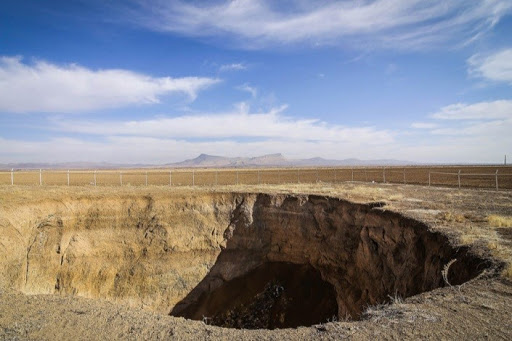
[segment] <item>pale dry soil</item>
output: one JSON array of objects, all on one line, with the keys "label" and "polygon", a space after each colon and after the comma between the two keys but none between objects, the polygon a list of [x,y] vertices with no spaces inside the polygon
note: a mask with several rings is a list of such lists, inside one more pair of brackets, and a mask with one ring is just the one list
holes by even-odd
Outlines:
[{"label": "pale dry soil", "polygon": [[[512,192],[461,190],[394,185],[348,184],[337,185],[237,186],[210,188],[127,187],[121,188],[0,186],[0,339],[38,340],[171,339],[252,339],[256,340],[293,339],[501,339],[512,339],[512,247],[510,219],[512,215]],[[226,305],[226,290],[237,290],[236,281],[264,266],[271,270],[276,264],[304,264],[312,267],[302,272],[317,271],[335,293],[324,301],[338,308],[334,318],[314,322],[311,326],[270,330],[224,328],[169,315],[217,314],[220,325],[232,322],[225,316],[244,309],[231,306],[226,311],[216,311],[219,301]],[[283,314],[271,323],[295,323]],[[452,264],[447,272],[447,283],[441,273],[447,264]]]}]

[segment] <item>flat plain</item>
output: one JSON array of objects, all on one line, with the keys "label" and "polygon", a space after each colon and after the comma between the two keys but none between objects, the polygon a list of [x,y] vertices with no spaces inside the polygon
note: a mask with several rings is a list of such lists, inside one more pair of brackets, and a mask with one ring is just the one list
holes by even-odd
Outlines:
[{"label": "flat plain", "polygon": [[357,167],[317,168],[268,168],[250,169],[242,168],[236,169],[230,168],[208,169],[201,168],[191,169],[163,169],[159,168],[145,169],[91,170],[28,170],[0,171],[0,185],[7,185],[13,183],[17,185],[30,185],[111,186],[167,186],[203,186],[226,185],[283,184],[318,183],[366,182],[427,185],[435,186],[497,189],[512,189],[512,166],[476,166],[462,165],[460,166]]}]

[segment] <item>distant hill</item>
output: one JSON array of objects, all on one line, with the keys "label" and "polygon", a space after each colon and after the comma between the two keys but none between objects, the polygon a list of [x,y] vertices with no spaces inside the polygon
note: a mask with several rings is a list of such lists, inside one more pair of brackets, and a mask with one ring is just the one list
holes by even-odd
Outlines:
[{"label": "distant hill", "polygon": [[176,163],[167,164],[166,166],[177,167],[251,167],[274,166],[282,166],[289,165],[289,161],[280,153],[278,154],[272,154],[249,158],[245,157],[225,157],[202,154],[195,158]]},{"label": "distant hill", "polygon": [[6,170],[15,169],[107,169],[134,168],[223,168],[236,167],[240,168],[249,167],[289,167],[300,166],[304,167],[337,166],[381,166],[404,165],[412,165],[417,163],[406,161],[387,159],[373,160],[347,159],[337,160],[325,159],[318,157],[306,159],[287,159],[280,153],[253,157],[227,157],[204,154],[200,154],[198,157],[175,163],[161,164],[121,164],[102,162],[74,162],[52,163],[18,163],[0,164],[0,169]]},{"label": "distant hill", "polygon": [[271,167],[314,166],[352,166],[389,165],[411,165],[416,163],[408,161],[395,160],[391,159],[369,160],[350,159],[336,160],[325,159],[318,157],[306,159],[288,159],[278,152],[277,154],[272,154],[249,158],[243,157],[225,157],[202,154],[195,158],[176,163],[167,164],[164,166],[173,167],[232,167]]}]

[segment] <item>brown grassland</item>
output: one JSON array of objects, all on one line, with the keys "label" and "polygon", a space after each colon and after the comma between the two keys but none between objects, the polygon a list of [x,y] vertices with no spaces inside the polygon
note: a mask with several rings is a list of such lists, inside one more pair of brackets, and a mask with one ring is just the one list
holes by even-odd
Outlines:
[{"label": "brown grassland", "polygon": [[192,169],[131,169],[109,170],[69,170],[42,170],[40,175],[40,170],[15,170],[13,174],[8,171],[0,171],[0,185],[7,185],[13,182],[17,185],[67,185],[69,175],[69,185],[74,186],[92,185],[103,186],[128,185],[135,186],[149,185],[162,186],[168,185],[175,186],[191,186],[236,185],[314,183],[340,183],[349,181],[404,184],[413,184],[426,185],[430,184],[436,186],[459,187],[460,177],[460,187],[477,188],[496,188],[497,181],[499,189],[512,189],[512,166],[412,166],[404,167],[394,166],[392,167],[356,167],[316,168],[271,168],[249,169],[244,168],[236,169],[231,168],[209,169],[202,168]]}]

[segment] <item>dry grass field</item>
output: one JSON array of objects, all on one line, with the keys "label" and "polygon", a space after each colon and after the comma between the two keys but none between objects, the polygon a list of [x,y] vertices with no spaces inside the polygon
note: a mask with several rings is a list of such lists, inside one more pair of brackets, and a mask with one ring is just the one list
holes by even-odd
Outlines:
[{"label": "dry grass field", "polygon": [[131,186],[194,186],[276,184],[319,183],[366,182],[426,185],[448,187],[502,189],[512,189],[512,166],[451,166],[411,167],[355,167],[325,168],[272,168],[250,169],[135,169],[111,170],[73,170],[69,171],[59,170],[16,170],[12,173],[8,171],[0,171],[0,185],[7,185],[13,183],[17,185],[62,185],[81,186],[85,185],[108,186],[126,185]]}]

